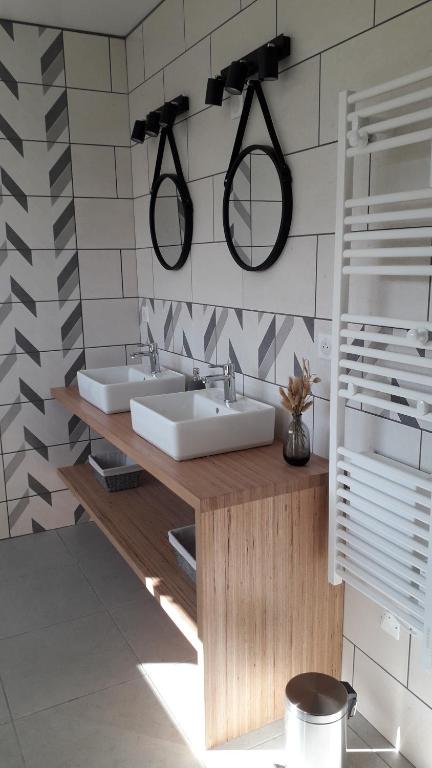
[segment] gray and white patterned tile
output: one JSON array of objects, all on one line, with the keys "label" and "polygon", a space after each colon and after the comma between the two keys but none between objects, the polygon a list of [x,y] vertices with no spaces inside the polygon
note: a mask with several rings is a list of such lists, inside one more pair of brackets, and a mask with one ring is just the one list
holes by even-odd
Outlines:
[{"label": "gray and white patterned tile", "polygon": [[212,364],[217,362],[216,351],[218,334],[217,327],[217,315],[216,308],[209,305],[195,304],[184,302],[180,305],[180,311],[174,339],[174,351],[196,360]]},{"label": "gray and white patterned tile", "polygon": [[72,196],[71,148],[63,143],[56,143],[51,146],[45,141],[23,141],[22,154],[18,153],[12,143],[5,139],[0,139],[1,190],[3,195],[22,196],[40,195],[50,197],[53,203],[59,196]]},{"label": "gray and white patterned tile", "polygon": [[58,350],[64,350],[65,354],[69,350],[83,347],[82,330],[82,313],[80,301],[67,301],[62,305],[57,301],[34,302],[28,295],[19,303],[5,303],[0,306],[0,325],[1,329],[0,346],[0,354],[7,355],[17,352],[25,352],[36,356],[36,352]]},{"label": "gray and white patterned tile", "polygon": [[38,402],[51,397],[50,391],[52,387],[70,386],[76,384],[76,372],[85,366],[84,350],[78,349],[69,350],[65,357],[62,351],[39,352],[15,352],[9,355],[0,356],[0,406],[18,402],[34,401]]},{"label": "gray and white patterned tile", "polygon": [[87,514],[74,496],[67,489],[53,493],[50,497],[46,495],[36,496],[26,496],[18,500],[7,502],[9,518],[10,532],[12,537],[45,531],[84,522],[88,520]]},{"label": "gray and white patterned tile", "polygon": [[[80,298],[80,293],[78,263],[78,253],[74,250],[64,250],[58,254],[53,250],[33,250],[22,245],[20,250],[14,248],[9,241],[6,249],[0,251],[0,302],[22,302],[56,300],[75,300]],[[17,241],[13,241],[16,246],[21,245]]]},{"label": "gray and white patterned tile", "polygon": [[43,85],[27,84],[18,84],[15,93],[7,86],[11,85],[2,81],[0,85],[0,90],[2,107],[0,118],[0,132],[15,148],[19,154],[23,155],[22,140],[47,141],[49,147],[57,141],[64,142],[69,142],[68,111],[68,101],[65,88],[53,86],[47,91]]},{"label": "gray and white patterned tile", "polygon": [[63,44],[63,34],[61,30],[50,27],[39,26],[5,21],[0,27],[1,60],[2,70],[1,79],[10,83],[18,82],[43,84],[47,90],[52,85],[65,86]]},{"label": "gray and white patterned tile", "polygon": [[58,254],[65,249],[76,249],[75,212],[73,198],[60,197],[53,201],[50,197],[23,197],[18,192],[16,196],[3,196],[1,204],[2,212],[0,223],[0,241],[2,249],[9,248],[26,254],[33,249],[54,249]]},{"label": "gray and white patterned tile", "polygon": [[74,465],[86,462],[90,451],[90,442],[80,441],[76,443],[47,447],[47,451],[31,450],[24,450],[11,454],[4,454],[4,473],[8,500],[16,500],[25,496],[43,496],[48,503],[52,504],[53,500],[52,495],[55,491],[65,490],[66,486],[55,469],[60,467]]},{"label": "gray and white patterned tile", "polygon": [[75,416],[70,414],[56,400],[49,400],[36,403],[32,402],[17,403],[10,406],[0,406],[0,426],[4,453],[12,453],[30,448],[38,450],[43,454],[47,455],[48,446],[63,445],[69,442],[88,441],[89,435],[87,426]]},{"label": "gray and white patterned tile", "polygon": [[300,375],[302,368],[302,358],[313,360],[315,356],[315,322],[313,318],[305,317],[305,318],[288,315],[276,315],[277,332],[276,353],[276,380],[279,385],[287,386],[289,377]]}]

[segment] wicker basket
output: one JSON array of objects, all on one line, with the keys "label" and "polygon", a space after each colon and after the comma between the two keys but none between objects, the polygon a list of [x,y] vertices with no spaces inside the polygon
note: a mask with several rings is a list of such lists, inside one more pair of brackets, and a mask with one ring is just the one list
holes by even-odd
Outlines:
[{"label": "wicker basket", "polygon": [[191,580],[196,581],[196,554],[195,531],[195,524],[183,527],[173,529],[168,532],[168,536],[170,544],[175,550],[177,561],[180,567]]},{"label": "wicker basket", "polygon": [[103,454],[93,455],[89,455],[88,462],[93,468],[95,477],[100,484],[109,492],[113,492],[131,489],[135,488],[139,485],[142,468],[136,464],[124,454],[119,451],[111,451]]}]

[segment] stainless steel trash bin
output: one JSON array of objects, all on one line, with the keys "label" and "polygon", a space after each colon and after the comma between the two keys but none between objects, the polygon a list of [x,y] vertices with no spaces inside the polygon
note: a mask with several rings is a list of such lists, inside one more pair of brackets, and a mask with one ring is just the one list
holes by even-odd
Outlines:
[{"label": "stainless steel trash bin", "polygon": [[349,684],[341,682],[330,676],[319,673],[305,673],[292,678],[286,688],[285,728],[286,742],[286,768],[347,768],[346,751],[346,731],[347,719],[355,713],[357,697],[355,692]]}]

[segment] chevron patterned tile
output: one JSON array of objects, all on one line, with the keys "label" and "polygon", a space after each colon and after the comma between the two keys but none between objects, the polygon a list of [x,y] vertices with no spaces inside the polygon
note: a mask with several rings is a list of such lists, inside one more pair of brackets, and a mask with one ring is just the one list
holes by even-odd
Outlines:
[{"label": "chevron patterned tile", "polygon": [[46,86],[55,85],[61,86],[65,84],[63,46],[63,35],[59,29],[14,23],[10,22],[8,27],[0,26],[0,63],[9,70],[17,82],[38,83]]},{"label": "chevron patterned tile", "polygon": [[11,501],[7,503],[11,536],[16,536],[40,532],[44,530],[72,525],[89,519],[81,505],[77,504],[76,498],[67,490],[62,490],[47,496],[38,496],[24,497],[16,501]]},{"label": "chevron patterned tile", "polygon": [[49,447],[46,454],[35,450],[25,450],[10,454],[4,454],[4,471],[7,496],[8,500],[16,500],[24,496],[41,495],[45,496],[56,491],[65,489],[64,485],[56,471],[58,467],[85,463],[90,452],[90,443],[86,441],[80,441],[73,445],[68,444]]},{"label": "chevron patterned tile", "polygon": [[9,523],[7,510],[7,506],[6,502],[0,502],[0,539],[4,539],[9,537]]},{"label": "chevron patterned tile", "polygon": [[56,141],[63,142],[69,142],[69,132],[66,89],[54,85],[47,92],[44,86],[19,82],[16,93],[12,92],[6,82],[0,82],[1,113],[4,123],[1,127],[3,137],[11,140],[17,136],[22,140],[43,141],[48,141],[50,145]]},{"label": "chevron patterned tile", "polygon": [[4,303],[0,305],[0,355],[8,355],[15,352],[25,352],[36,355],[43,351],[64,350],[82,348],[82,320],[81,303],[77,301],[67,301],[63,303],[58,301],[50,301],[34,302],[28,294],[18,284],[14,284],[15,296],[22,300],[14,303]]},{"label": "chevron patterned tile", "polygon": [[[19,401],[24,402],[50,398],[50,388],[56,387],[76,385],[76,372],[85,366],[85,355],[83,349],[70,349],[70,354],[65,358],[62,351],[56,350],[47,352],[27,353],[21,350],[8,355],[0,356],[0,405],[12,404],[19,394]],[[124,348],[123,350],[123,363],[124,361]]]},{"label": "chevron patterned tile", "polygon": [[313,318],[305,318],[287,315],[276,315],[276,382],[280,385],[287,386],[289,376],[300,374],[302,369],[302,358],[307,358],[313,363],[315,359],[315,348],[314,344],[315,322]]},{"label": "chevron patterned tile", "polygon": [[72,417],[54,400],[46,400],[48,401],[16,403],[10,406],[0,406],[0,427],[4,455],[30,448],[37,450],[44,456],[48,456],[48,447],[72,442],[85,441],[89,440],[89,430],[79,419]]},{"label": "chevron patterned tile", "polygon": [[18,285],[21,290],[21,295],[27,294],[34,302],[52,300],[78,300],[80,296],[78,261],[77,252],[73,250],[65,250],[57,257],[54,250],[33,250],[25,251],[24,256],[21,252],[8,247],[7,250],[0,251],[0,301],[4,302],[9,301],[15,302],[21,300],[14,291],[13,286]]},{"label": "chevron patterned tile", "polygon": [[[72,195],[71,174],[71,153],[69,145],[61,143],[57,143],[49,150],[46,141],[23,141],[23,154],[17,153],[16,149],[10,142],[3,138],[0,142],[0,165],[2,172],[6,172],[26,196],[39,195],[51,197]],[[2,180],[1,189],[3,195],[13,194]]]}]

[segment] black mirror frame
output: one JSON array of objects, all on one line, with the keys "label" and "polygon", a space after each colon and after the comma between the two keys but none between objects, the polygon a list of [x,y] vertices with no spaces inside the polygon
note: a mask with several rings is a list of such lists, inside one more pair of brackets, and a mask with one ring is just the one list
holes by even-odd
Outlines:
[{"label": "black mirror frame", "polygon": [[[151,190],[149,214],[149,221],[152,244],[159,262],[166,270],[177,270],[183,267],[190,253],[193,234],[193,203],[183,173],[173,131],[171,126],[163,127],[160,137],[157,157]],[[182,200],[185,218],[184,240],[180,256],[174,265],[168,264],[163,257],[156,237],[155,216],[155,210],[158,190],[165,179],[169,179],[174,182]],[[170,145],[176,171],[175,174],[168,173],[162,174],[160,173],[165,145],[167,137]]]},{"label": "black mirror frame", "polygon": [[[246,271],[262,271],[273,265],[279,257],[287,241],[291,225],[293,208],[292,178],[290,170],[285,160],[271,117],[261,84],[260,80],[250,80],[247,88],[243,107],[228,169],[225,178],[225,187],[223,201],[223,223],[225,238],[230,252],[237,264]],[[243,158],[254,149],[258,149],[266,153],[272,160],[276,168],[280,181],[282,193],[282,205],[281,222],[276,241],[267,259],[256,267],[250,266],[241,259],[236,250],[232,237],[229,224],[229,200],[234,174]],[[273,146],[256,144],[250,145],[241,151],[241,147],[253,99],[255,93],[258,99],[269,134]]]},{"label": "black mirror frame", "polygon": [[[226,241],[231,254],[237,264],[247,271],[261,271],[267,269],[274,264],[282,252],[288,238],[292,219],[293,202],[291,174],[286,162],[282,162],[273,148],[265,145],[254,144],[245,148],[239,153],[229,169],[225,181],[225,186],[223,200],[223,226]],[[229,219],[229,207],[231,190],[236,171],[246,155],[255,150],[259,150],[266,154],[272,160],[277,171],[282,191],[281,212],[281,221],[276,241],[267,259],[255,267],[244,262],[239,256],[232,238]]]},{"label": "black mirror frame", "polygon": [[[189,255],[191,249],[193,230],[193,206],[189,191],[185,182],[175,174],[167,173],[158,176],[152,187],[150,201],[149,217],[151,238],[154,250],[159,261],[164,268],[168,270],[177,270],[183,267]],[[173,265],[168,264],[165,260],[160,250],[156,235],[155,218],[155,212],[158,190],[165,179],[170,179],[176,186],[182,201],[184,211],[185,221],[184,238],[181,253],[177,262]]]}]

